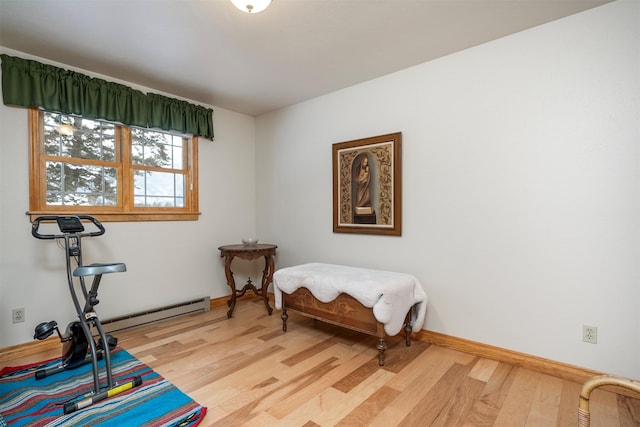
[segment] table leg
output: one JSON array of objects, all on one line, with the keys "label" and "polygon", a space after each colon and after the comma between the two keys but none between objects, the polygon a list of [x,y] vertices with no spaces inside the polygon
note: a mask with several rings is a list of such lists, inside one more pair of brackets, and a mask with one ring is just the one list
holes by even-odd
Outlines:
[{"label": "table leg", "polygon": [[262,284],[261,289],[261,295],[263,299],[264,303],[269,315],[271,315],[273,310],[270,306],[269,303],[267,291],[269,284],[271,283],[274,271],[274,259],[272,255],[265,255],[265,268],[263,272]]},{"label": "table leg", "polygon": [[233,259],[233,255],[229,255],[225,257],[225,275],[227,280],[227,284],[231,287],[231,297],[227,302],[229,309],[227,312],[227,317],[231,319],[236,303],[236,286],[232,271],[231,270],[231,263]]}]

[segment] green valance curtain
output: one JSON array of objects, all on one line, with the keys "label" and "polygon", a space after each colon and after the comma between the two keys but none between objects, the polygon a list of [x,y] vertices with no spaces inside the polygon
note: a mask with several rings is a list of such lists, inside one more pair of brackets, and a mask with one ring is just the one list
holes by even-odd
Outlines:
[{"label": "green valance curtain", "polygon": [[77,115],[89,118],[118,122],[128,125],[177,131],[207,138],[213,140],[214,136],[213,123],[213,110],[183,101],[151,93],[147,94],[123,85],[34,61],[2,54],[2,91],[4,104],[26,107],[38,107],[48,110]]}]

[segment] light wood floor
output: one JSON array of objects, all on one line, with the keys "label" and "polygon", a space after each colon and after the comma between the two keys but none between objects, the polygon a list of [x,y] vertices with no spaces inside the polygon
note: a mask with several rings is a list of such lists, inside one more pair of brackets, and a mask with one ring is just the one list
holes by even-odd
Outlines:
[{"label": "light wood floor", "polygon": [[[400,337],[389,338],[385,367],[378,367],[375,337],[356,333],[292,314],[288,322],[288,332],[282,333],[280,311],[268,316],[261,299],[239,301],[232,319],[226,318],[226,307],[216,308],[207,313],[187,316],[115,333],[121,346],[150,366],[199,403],[209,408],[202,426],[477,426],[577,426],[577,413],[580,384],[417,341],[407,348]],[[591,426],[640,426],[640,400],[618,395],[608,391],[596,390],[591,397]],[[23,364],[57,356],[60,346],[48,340],[27,351],[0,351],[0,366]]]}]

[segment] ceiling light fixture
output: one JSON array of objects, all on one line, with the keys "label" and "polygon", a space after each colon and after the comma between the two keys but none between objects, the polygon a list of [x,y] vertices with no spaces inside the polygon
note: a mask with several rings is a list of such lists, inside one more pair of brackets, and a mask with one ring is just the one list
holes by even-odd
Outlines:
[{"label": "ceiling light fixture", "polygon": [[266,9],[270,4],[272,0],[231,0],[235,7],[242,11],[246,13],[258,13]]}]

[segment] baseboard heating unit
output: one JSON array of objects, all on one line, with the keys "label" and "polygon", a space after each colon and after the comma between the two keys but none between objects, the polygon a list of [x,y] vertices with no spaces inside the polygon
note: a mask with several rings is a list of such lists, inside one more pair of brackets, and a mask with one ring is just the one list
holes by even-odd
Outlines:
[{"label": "baseboard heating unit", "polygon": [[204,297],[199,299],[171,305],[160,308],[144,311],[107,320],[101,322],[103,327],[106,332],[111,332],[133,327],[147,324],[175,317],[200,312],[205,312],[210,310],[210,297]]}]

